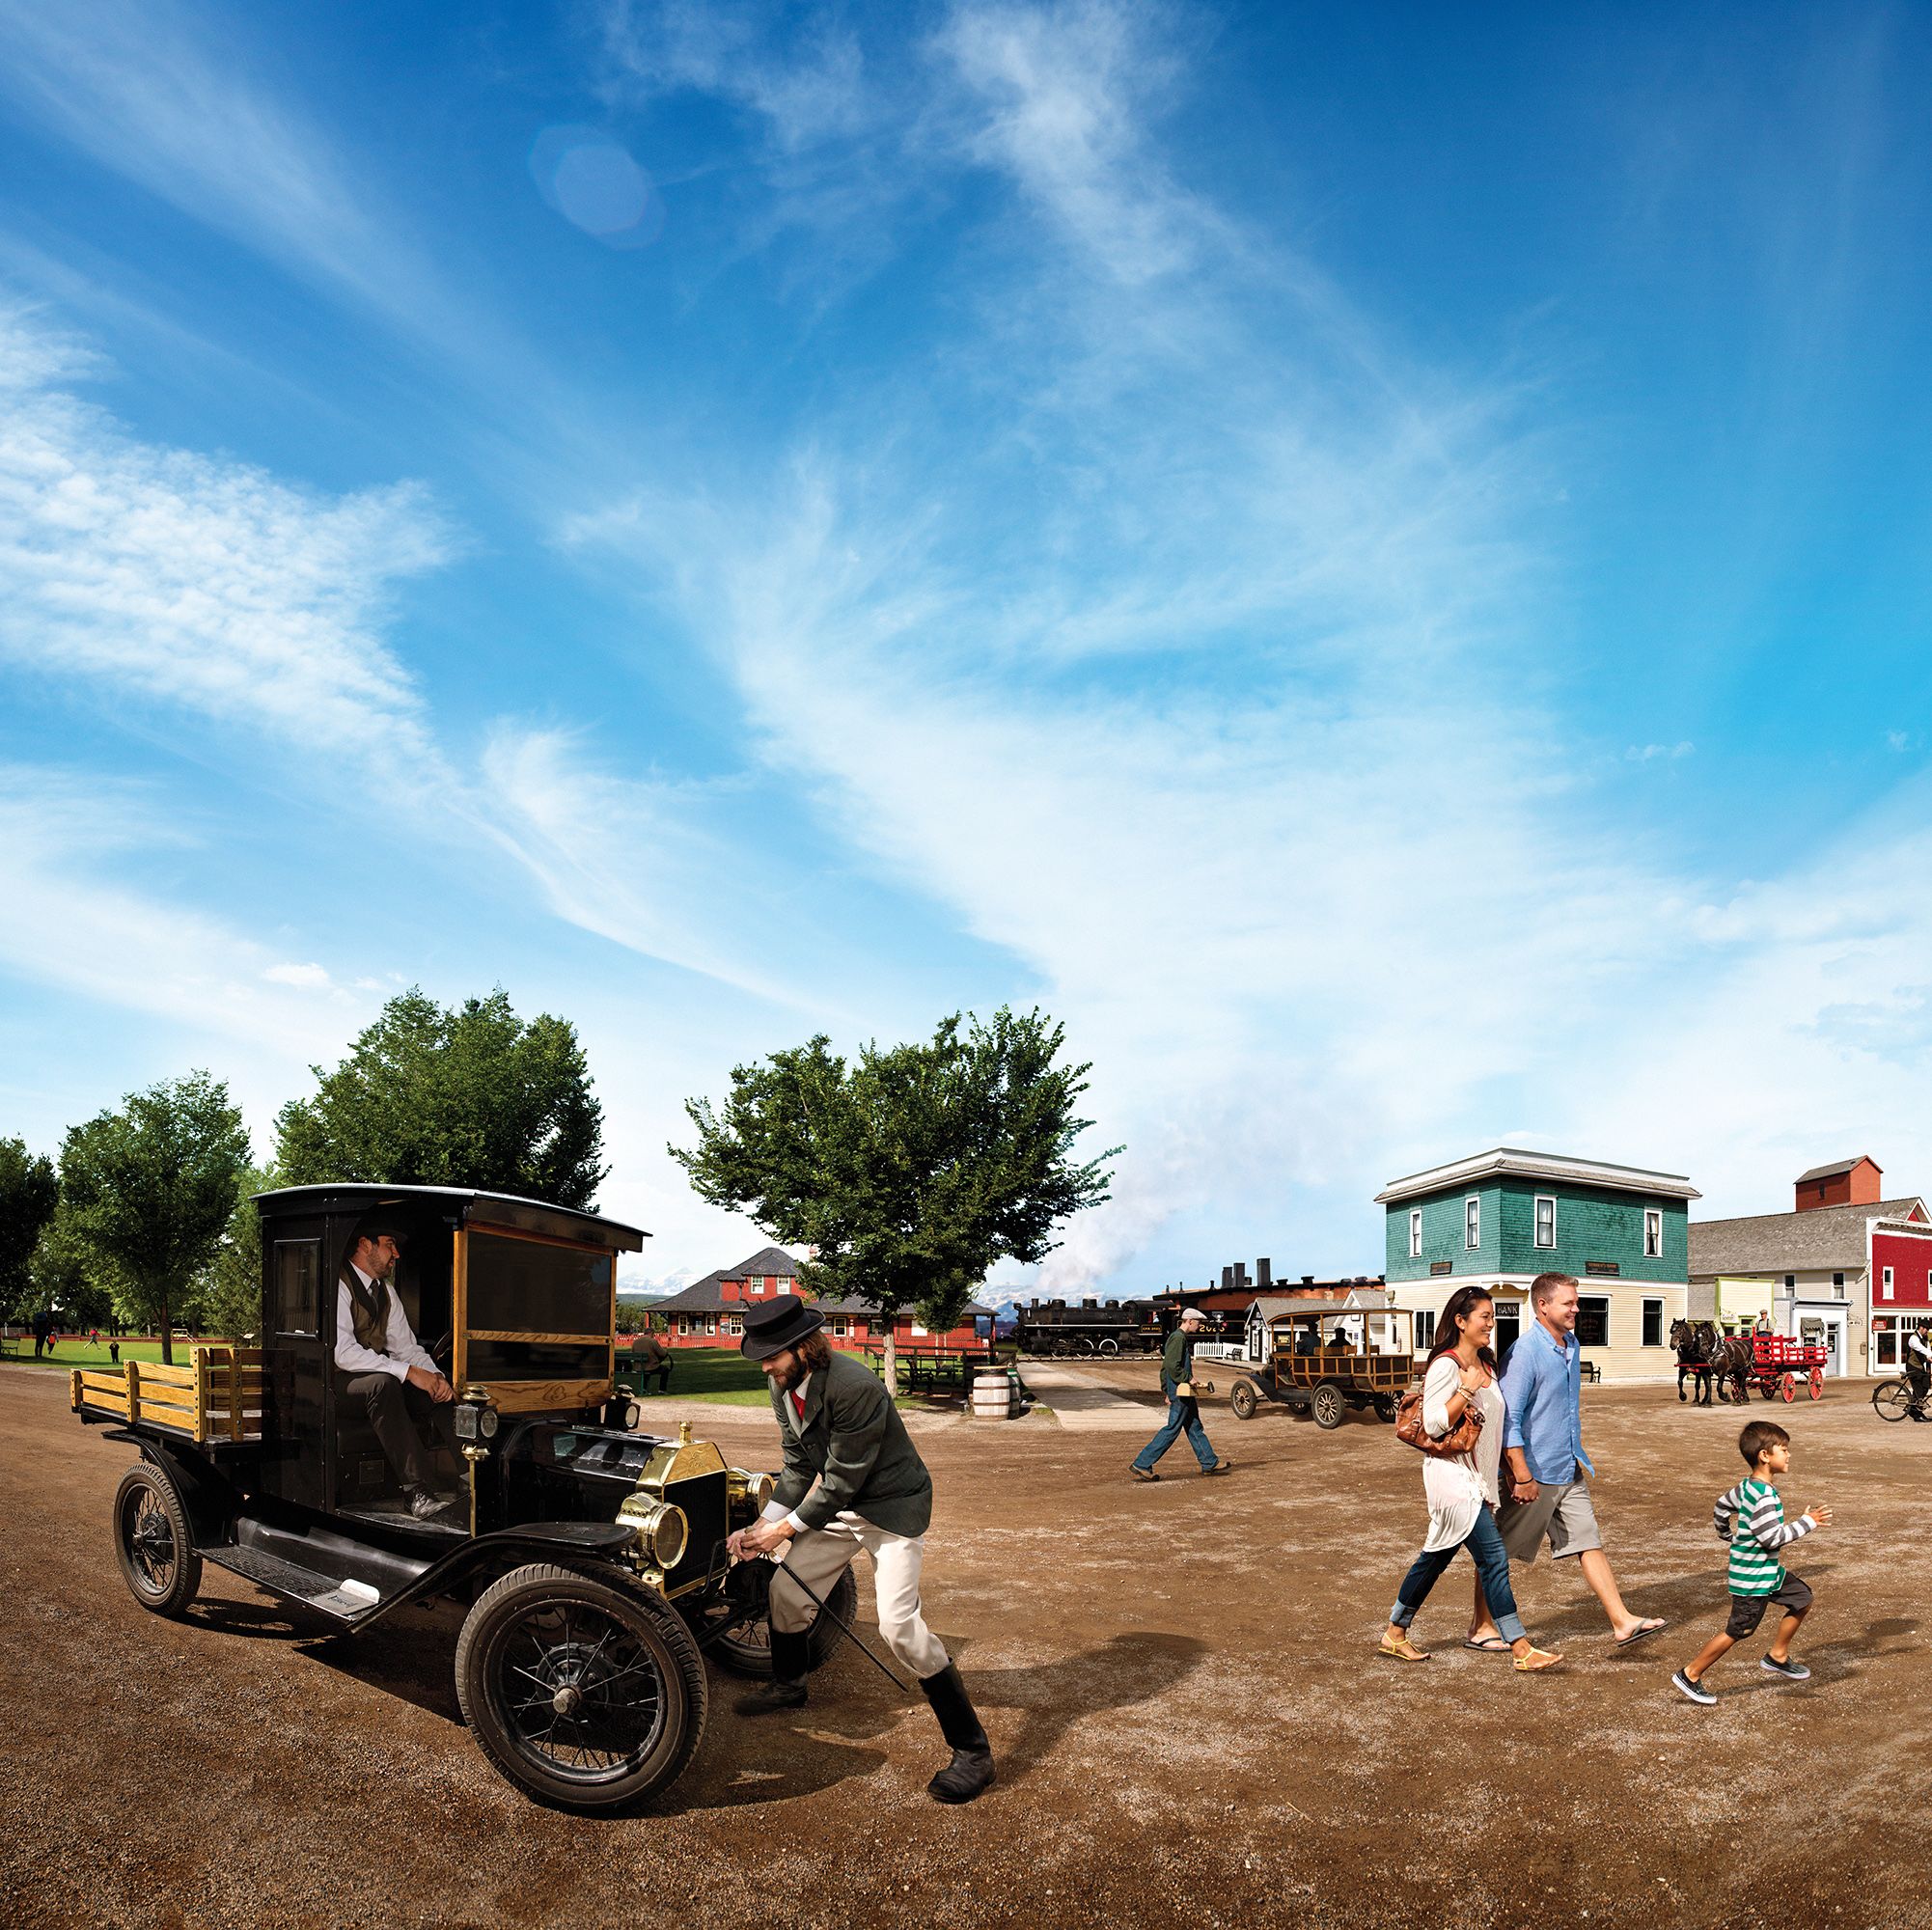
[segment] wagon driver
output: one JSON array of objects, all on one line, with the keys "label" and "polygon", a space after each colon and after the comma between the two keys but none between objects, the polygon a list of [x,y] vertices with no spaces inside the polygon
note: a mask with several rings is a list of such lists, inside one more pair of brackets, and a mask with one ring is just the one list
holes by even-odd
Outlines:
[{"label": "wagon driver", "polygon": [[968,1803],[994,1783],[995,1768],[988,1741],[952,1662],[923,1617],[920,1591],[924,1538],[931,1514],[932,1481],[884,1384],[859,1362],[831,1348],[822,1332],[822,1316],[794,1293],[745,1310],[741,1352],[765,1372],[783,1445],[784,1470],[759,1522],[731,1535],[728,1545],[734,1558],[774,1557],[769,1604],[772,1680],[737,1701],[740,1715],[761,1715],[805,1705],[813,1601],[787,1579],[794,1574],[823,1599],[862,1547],[873,1559],[879,1631],[894,1655],[916,1675],[953,1754],[928,1784],[928,1795],[945,1804]]},{"label": "wagon driver", "polygon": [[369,1220],[360,1226],[339,1277],[335,1358],[340,1393],[364,1411],[399,1481],[410,1515],[431,1521],[453,1505],[458,1497],[436,1486],[432,1457],[422,1431],[426,1427],[455,1457],[454,1389],[415,1337],[392,1281],[405,1235],[400,1225]]}]

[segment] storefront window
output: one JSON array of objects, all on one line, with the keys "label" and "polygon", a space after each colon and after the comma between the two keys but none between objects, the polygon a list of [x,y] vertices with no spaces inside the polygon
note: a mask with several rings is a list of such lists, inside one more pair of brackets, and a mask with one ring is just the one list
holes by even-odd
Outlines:
[{"label": "storefront window", "polygon": [[1872,1326],[1876,1364],[1882,1366],[1897,1365],[1896,1337],[1891,1317],[1874,1317]]},{"label": "storefront window", "polygon": [[1609,1345],[1610,1301],[1606,1296],[1580,1296],[1578,1304],[1578,1317],[1576,1331],[1580,1347],[1601,1347]]}]

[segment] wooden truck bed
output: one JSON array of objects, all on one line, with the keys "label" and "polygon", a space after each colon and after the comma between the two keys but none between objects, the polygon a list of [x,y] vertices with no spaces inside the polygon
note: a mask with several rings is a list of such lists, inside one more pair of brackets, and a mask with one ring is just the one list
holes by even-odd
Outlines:
[{"label": "wooden truck bed", "polygon": [[131,1362],[119,1368],[70,1370],[70,1406],[76,1414],[159,1427],[207,1447],[261,1440],[263,1403],[262,1349],[201,1342],[190,1347],[188,1365]]}]

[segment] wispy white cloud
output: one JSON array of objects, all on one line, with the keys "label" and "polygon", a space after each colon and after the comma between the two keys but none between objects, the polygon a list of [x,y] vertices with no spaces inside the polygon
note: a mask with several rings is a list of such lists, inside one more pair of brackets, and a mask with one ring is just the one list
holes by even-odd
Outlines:
[{"label": "wispy white cloud", "polygon": [[1695,746],[1691,741],[1681,740],[1671,744],[1651,743],[1641,746],[1634,745],[1627,747],[1624,756],[1627,761],[1646,763],[1659,759],[1679,760],[1694,754]]}]

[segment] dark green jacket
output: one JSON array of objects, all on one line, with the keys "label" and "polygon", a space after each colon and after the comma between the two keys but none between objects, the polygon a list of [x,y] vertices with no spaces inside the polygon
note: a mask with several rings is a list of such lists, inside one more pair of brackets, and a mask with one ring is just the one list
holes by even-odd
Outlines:
[{"label": "dark green jacket", "polygon": [[773,1384],[770,1392],[783,1445],[784,1465],[772,1498],[810,1528],[824,1528],[839,1512],[849,1509],[889,1533],[923,1536],[930,1521],[932,1493],[930,1476],[882,1382],[858,1361],[834,1349],[828,1369],[811,1375],[801,1429],[795,1429],[787,1410],[791,1397]]},{"label": "dark green jacket", "polygon": [[1162,1359],[1163,1379],[1175,1386],[1191,1379],[1191,1364],[1194,1342],[1177,1325],[1169,1336],[1164,1347]]}]

